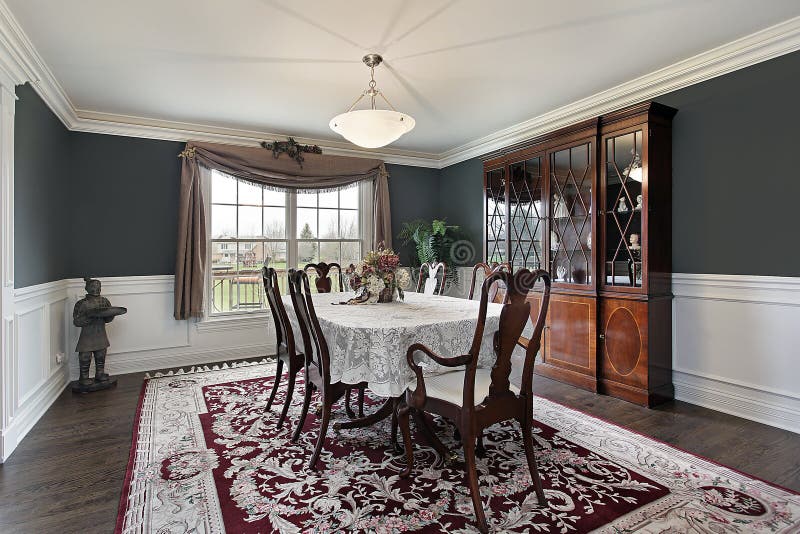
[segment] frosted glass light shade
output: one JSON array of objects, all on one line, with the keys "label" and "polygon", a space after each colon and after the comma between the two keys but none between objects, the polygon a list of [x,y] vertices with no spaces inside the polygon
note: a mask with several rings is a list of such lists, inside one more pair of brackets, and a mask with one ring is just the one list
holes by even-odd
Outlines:
[{"label": "frosted glass light shade", "polygon": [[377,148],[385,146],[393,142],[414,128],[415,120],[406,114],[389,110],[377,110],[370,109],[350,111],[336,116],[328,123],[331,129],[356,145],[366,148]]}]

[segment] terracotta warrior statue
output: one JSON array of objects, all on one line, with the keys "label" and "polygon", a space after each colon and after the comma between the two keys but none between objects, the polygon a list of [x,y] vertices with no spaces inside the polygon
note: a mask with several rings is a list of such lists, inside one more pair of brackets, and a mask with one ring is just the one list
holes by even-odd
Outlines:
[{"label": "terracotta warrior statue", "polygon": [[[125,308],[118,307],[113,308],[107,298],[101,296],[101,281],[86,277],[85,282],[86,296],[75,304],[73,315],[74,326],[82,328],[76,349],[78,354],[80,373],[79,386],[85,388],[93,385],[100,386],[109,382],[110,377],[105,371],[105,362],[107,349],[110,345],[106,332],[105,325],[113,320],[115,316],[127,312]],[[95,361],[95,376],[93,381],[89,376],[89,370],[93,356]]]}]

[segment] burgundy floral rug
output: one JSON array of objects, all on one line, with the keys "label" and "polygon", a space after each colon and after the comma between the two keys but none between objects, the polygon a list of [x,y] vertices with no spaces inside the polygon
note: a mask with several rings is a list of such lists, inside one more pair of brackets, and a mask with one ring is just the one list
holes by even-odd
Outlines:
[{"label": "burgundy floral rug", "polygon": [[[462,458],[442,466],[436,454],[421,437],[415,444],[416,467],[410,479],[398,478],[405,461],[388,447],[390,431],[388,420],[371,428],[329,433],[317,473],[305,468],[316,438],[318,422],[310,412],[301,440],[295,445],[289,439],[301,406],[303,384],[290,409],[291,423],[278,432],[274,429],[281,406],[278,402],[269,413],[264,411],[275,367],[271,362],[159,377],[145,381],[136,418],[133,444],[115,532],[136,533],[323,533],[347,531],[383,533],[404,532],[476,533],[472,504],[464,478]],[[548,400],[536,398],[534,437],[548,505],[540,508],[532,487],[518,426],[509,423],[492,426],[485,436],[486,455],[477,462],[485,508],[494,532],[713,533],[800,532],[800,496]],[[450,424],[435,420],[444,443],[460,454]],[[342,407],[334,417],[346,418]],[[372,409],[380,400],[368,399]],[[283,386],[275,400],[283,400]]]}]

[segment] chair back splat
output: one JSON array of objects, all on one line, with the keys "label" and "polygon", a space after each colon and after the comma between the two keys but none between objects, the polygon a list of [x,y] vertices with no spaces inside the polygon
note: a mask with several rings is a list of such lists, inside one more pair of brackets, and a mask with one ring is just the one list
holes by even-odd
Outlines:
[{"label": "chair back splat", "polygon": [[[417,285],[417,292],[427,295],[443,295],[446,281],[446,267],[444,263],[440,262],[434,265],[426,262],[421,265],[419,271],[419,277]],[[441,270],[441,282],[438,281],[439,275],[438,274]]]},{"label": "chair back splat", "polygon": [[288,321],[285,308],[281,299],[280,289],[278,285],[278,275],[274,268],[268,267],[262,267],[262,277],[266,296],[271,314],[274,320],[277,340],[277,354],[281,354],[281,347],[288,352],[291,346],[291,352],[295,351],[294,337]]},{"label": "chair back splat", "polygon": [[314,307],[308,276],[304,270],[291,270],[289,274],[289,284],[290,294],[297,317],[304,343],[307,365],[314,365],[326,382],[330,381],[329,365],[330,365],[328,346],[320,327]]},{"label": "chair back splat", "polygon": [[[496,271],[506,271],[512,274],[512,268],[510,264],[506,262],[499,264],[495,262],[489,264],[480,262],[474,266],[470,285],[470,289],[468,299],[473,300],[478,271],[482,271],[484,275],[484,279]],[[489,295],[489,302],[498,303],[504,302],[506,294],[506,289],[502,282],[498,281],[490,286]]]},{"label": "chair back splat", "polygon": [[338,272],[338,280],[339,292],[343,292],[343,279],[341,266],[337,263],[331,263],[321,262],[316,264],[312,263],[306,264],[303,270],[304,272],[310,269],[314,269],[317,275],[315,282],[315,285],[318,293],[330,293],[332,289],[332,282],[329,274],[332,269],[336,269]]}]

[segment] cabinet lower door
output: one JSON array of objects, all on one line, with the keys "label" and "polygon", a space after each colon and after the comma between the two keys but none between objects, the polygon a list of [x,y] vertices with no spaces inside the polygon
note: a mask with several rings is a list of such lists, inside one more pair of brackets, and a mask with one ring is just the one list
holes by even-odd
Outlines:
[{"label": "cabinet lower door", "polygon": [[[596,368],[596,299],[591,297],[551,294],[550,302],[543,344],[544,349],[542,358],[535,368],[536,373],[592,391],[597,391]],[[538,298],[536,303],[532,302],[532,315],[535,319],[538,310]]]},{"label": "cabinet lower door", "polygon": [[620,398],[646,406],[651,406],[672,397],[670,343],[668,337],[671,331],[670,299],[642,300],[603,298],[600,305],[600,334],[602,339],[600,348],[599,391]]}]

